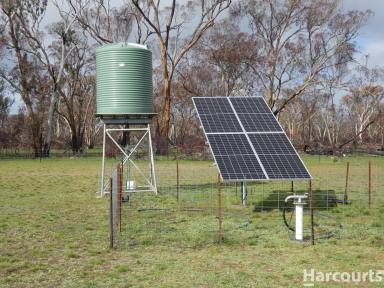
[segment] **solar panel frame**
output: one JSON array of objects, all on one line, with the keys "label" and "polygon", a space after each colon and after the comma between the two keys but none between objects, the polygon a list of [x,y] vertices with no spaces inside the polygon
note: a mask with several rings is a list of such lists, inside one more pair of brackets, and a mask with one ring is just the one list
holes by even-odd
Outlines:
[{"label": "solar panel frame", "polygon": [[[240,181],[244,182],[253,181],[266,181],[270,180],[277,181],[295,181],[312,179],[312,177],[290,140],[285,133],[281,125],[274,116],[273,113],[265,101],[263,97],[256,96],[238,97],[232,97],[219,96],[215,97],[193,97],[193,102],[197,116],[201,119],[199,111],[196,104],[196,99],[222,99],[226,99],[231,105],[233,112],[236,116],[243,130],[242,132],[206,132],[204,125],[201,125],[214,159],[219,169],[221,177],[223,181]],[[248,179],[243,178],[239,179],[234,178],[226,179],[228,177],[223,177],[223,174],[220,168],[218,160],[221,161],[222,157],[226,157],[230,158],[233,156],[241,156],[239,155],[215,155],[207,135],[232,135],[234,134],[245,135],[247,138],[259,165],[262,168],[264,177]],[[256,151],[254,146],[251,141],[250,136],[254,134],[281,134],[286,137],[286,139],[294,153],[288,155],[296,159],[303,169],[304,173],[302,173],[297,177],[291,177],[285,178],[282,172],[280,178],[276,178],[272,173],[270,178],[259,156],[263,155],[262,159],[274,156],[286,155],[284,154],[258,154]],[[232,99],[246,99],[255,99],[257,98],[264,102],[265,106],[268,108],[269,112],[267,113],[265,109],[257,111],[263,111],[263,113],[252,113],[255,114],[267,114],[272,115],[280,129],[277,131],[246,131],[243,124],[239,118],[238,114],[253,114],[251,113],[238,113],[234,107]],[[243,105],[243,111],[247,111],[247,105]],[[215,114],[232,114],[230,113],[216,112]],[[219,111],[215,107],[213,111]],[[241,154],[249,156],[253,154]],[[202,114],[205,114],[206,109]],[[221,158],[219,160],[215,157]],[[244,167],[248,168],[250,167],[246,166]],[[241,174],[240,172],[236,174]]]}]

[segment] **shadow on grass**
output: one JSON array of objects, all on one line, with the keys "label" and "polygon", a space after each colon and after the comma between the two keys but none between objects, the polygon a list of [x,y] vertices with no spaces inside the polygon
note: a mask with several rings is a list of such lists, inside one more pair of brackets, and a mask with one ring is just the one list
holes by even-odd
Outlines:
[{"label": "shadow on grass", "polygon": [[[267,198],[261,200],[261,201],[253,203],[255,212],[268,211],[277,209],[282,210],[285,208],[293,208],[293,201],[289,201],[288,203],[285,203],[285,197],[292,195],[292,191],[274,190],[269,194]],[[313,208],[320,210],[325,210],[331,208],[337,207],[338,199],[336,195],[334,190],[322,190],[318,189],[313,191]],[[295,193],[301,195],[307,193],[307,190],[300,190]],[[305,201],[308,202],[308,200]]]}]

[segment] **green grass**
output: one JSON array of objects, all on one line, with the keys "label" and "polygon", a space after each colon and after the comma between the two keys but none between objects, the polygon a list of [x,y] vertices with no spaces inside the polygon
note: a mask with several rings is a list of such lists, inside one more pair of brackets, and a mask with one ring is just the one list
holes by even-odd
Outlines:
[{"label": "green grass", "polygon": [[[344,229],[339,237],[319,240],[314,247],[289,241],[286,229],[282,222],[280,209],[255,209],[266,203],[280,204],[284,195],[277,191],[289,191],[290,183],[257,183],[249,186],[249,206],[245,208],[240,207],[239,190],[233,185],[223,185],[224,227],[224,243],[218,244],[215,239],[216,222],[215,211],[217,170],[210,161],[192,161],[184,160],[180,162],[180,204],[176,200],[175,161],[161,160],[156,163],[160,195],[145,194],[132,197],[129,204],[124,204],[122,234],[117,239],[118,248],[113,250],[108,249],[108,198],[98,199],[97,194],[100,159],[91,157],[82,159],[24,160],[0,160],[0,287],[302,287],[303,269],[315,269],[319,271],[367,271],[371,269],[383,269],[384,257],[384,158],[362,156],[339,159],[317,157],[303,157],[314,178],[313,185],[315,191],[332,191],[340,199],[344,190],[346,161],[350,161],[350,206],[324,207],[319,212],[342,222]],[[367,195],[368,161],[372,161],[373,208],[368,210]],[[295,190],[305,191],[307,183],[295,183]],[[358,287],[382,287],[383,283],[370,284],[366,283]],[[340,287],[336,284],[315,285],[321,287]],[[163,210],[147,210],[139,212],[139,209],[157,208]]]}]

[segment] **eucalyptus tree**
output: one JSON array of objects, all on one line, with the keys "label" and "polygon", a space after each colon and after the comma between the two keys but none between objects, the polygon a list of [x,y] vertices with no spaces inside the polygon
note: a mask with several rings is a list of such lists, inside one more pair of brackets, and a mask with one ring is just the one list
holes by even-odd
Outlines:
[{"label": "eucalyptus tree", "polygon": [[[42,0],[38,1],[30,0],[17,0],[15,1],[4,1],[2,4],[2,11],[6,18],[10,48],[18,64],[17,69],[20,81],[12,83],[8,81],[19,93],[27,108],[28,115],[31,119],[32,131],[36,130],[33,134],[34,148],[40,150],[35,153],[45,156],[49,156],[53,132],[53,121],[55,109],[58,97],[58,91],[59,87],[62,83],[62,73],[65,60],[71,53],[74,48],[67,39],[74,21],[60,13],[62,19],[63,27],[59,38],[60,42],[60,57],[52,60],[50,46],[47,44],[45,27],[41,27],[47,5],[47,1]],[[33,111],[34,107],[32,96],[29,92],[33,89],[38,90],[44,86],[40,85],[31,88],[28,78],[45,73],[41,71],[33,72],[31,70],[39,70],[44,70],[49,78],[50,87],[50,91],[44,91],[50,96],[46,98],[45,104],[48,110],[39,119],[35,116]],[[4,73],[4,79],[10,79]],[[30,61],[29,70],[26,69]]]},{"label": "eucalyptus tree", "polygon": [[14,66],[1,71],[1,76],[15,92],[19,94],[25,105],[26,109],[32,136],[32,144],[35,156],[42,155],[44,143],[43,136],[43,124],[46,114],[46,108],[47,100],[41,89],[36,86],[42,81],[47,82],[41,72],[41,66],[38,60],[38,54],[34,41],[29,41],[31,33],[38,34],[38,28],[44,14],[46,6],[46,1],[23,1],[19,0],[11,1],[1,1],[1,14],[4,27],[4,34],[6,38],[6,44],[9,49],[9,55],[12,60],[10,66],[14,64]]},{"label": "eucalyptus tree", "polygon": [[330,69],[343,69],[349,64],[353,63],[356,51],[355,42],[359,30],[371,15],[372,11],[354,11],[342,12],[339,6],[340,0],[289,0],[285,1],[273,0],[249,0],[243,1],[232,9],[232,15],[236,17],[246,16],[254,39],[256,56],[248,60],[258,84],[256,92],[266,97],[269,105],[277,116],[294,99],[301,96],[307,90],[321,84]]},{"label": "eucalyptus tree", "polygon": [[158,150],[160,154],[168,154],[169,131],[171,118],[172,88],[172,82],[178,65],[192,47],[197,44],[207,30],[212,27],[217,19],[231,4],[231,0],[203,1],[188,1],[183,6],[174,0],[168,6],[159,0],[142,1],[136,0],[132,0],[132,4],[136,9],[137,14],[142,17],[142,21],[150,31],[148,35],[154,35],[156,43],[160,51],[160,63],[162,79],[162,96],[161,119],[159,131]]},{"label": "eucalyptus tree", "polygon": [[342,102],[347,112],[350,125],[350,136],[342,143],[338,146],[341,148],[350,143],[358,144],[362,142],[362,134],[369,129],[374,123],[380,119],[383,113],[384,89],[382,85],[382,81],[384,78],[384,70],[379,68],[370,69],[366,67],[360,67],[358,75],[353,79],[355,80],[347,95],[343,97]]}]

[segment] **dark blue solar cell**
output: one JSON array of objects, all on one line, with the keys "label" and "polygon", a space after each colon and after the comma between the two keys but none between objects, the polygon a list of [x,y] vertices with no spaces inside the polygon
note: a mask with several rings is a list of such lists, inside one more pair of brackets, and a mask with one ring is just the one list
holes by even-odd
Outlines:
[{"label": "dark blue solar cell", "polygon": [[242,132],[242,129],[235,115],[233,114],[201,114],[200,117],[203,126],[206,133],[229,132]]},{"label": "dark blue solar cell", "polygon": [[248,135],[252,144],[255,149],[256,153],[261,154],[271,154],[269,155],[284,154],[288,155],[291,154],[296,154],[296,153],[290,142],[285,134],[286,133],[263,133],[251,134],[249,133]]},{"label": "dark blue solar cell", "polygon": [[271,111],[267,105],[262,97],[230,97],[230,100],[234,108],[237,113],[271,113]]},{"label": "dark blue solar cell", "polygon": [[270,114],[238,114],[238,116],[246,132],[273,132],[282,131],[282,130],[276,119],[272,113],[268,113]]},{"label": "dark blue solar cell", "polygon": [[218,97],[194,97],[193,100],[195,104],[197,110],[200,115],[203,114],[216,114],[231,113],[233,114],[234,112],[228,100],[228,98]]},{"label": "dark blue solar cell", "polygon": [[248,140],[244,134],[208,134],[207,137],[213,152],[216,155],[235,155],[250,154],[254,154]]},{"label": "dark blue solar cell", "polygon": [[255,155],[226,155],[228,156],[220,155],[214,155],[221,174],[223,179],[223,180],[234,181],[264,179],[266,179],[261,167],[259,164]]},{"label": "dark blue solar cell", "polygon": [[310,177],[305,167],[297,155],[258,155],[265,170],[267,174],[270,179],[309,179]]}]

